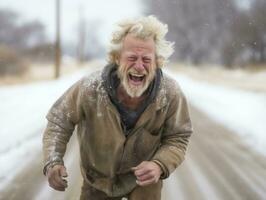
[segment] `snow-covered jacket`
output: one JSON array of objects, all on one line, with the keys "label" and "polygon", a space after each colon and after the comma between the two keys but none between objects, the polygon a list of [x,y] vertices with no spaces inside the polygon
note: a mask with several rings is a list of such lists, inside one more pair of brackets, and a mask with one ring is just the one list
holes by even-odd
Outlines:
[{"label": "snow-covered jacket", "polygon": [[163,74],[157,95],[151,104],[147,107],[138,120],[136,124],[127,137],[123,133],[120,116],[116,108],[112,103],[104,87],[101,72],[96,72],[77,82],[60,97],[52,107],[47,116],[48,124],[43,137],[44,169],[45,174],[46,167],[55,164],[63,164],[63,157],[65,153],[66,146],[76,126],[80,149],[80,156],[81,172],[84,180],[95,188],[104,192],[109,196],[121,196],[130,192],[136,185],[136,178],[130,169],[143,161],[153,160],[160,165],[163,171],[162,178],[167,178],[175,169],[183,161],[189,138],[192,132],[191,120],[190,119],[186,99],[178,85],[174,80]]}]

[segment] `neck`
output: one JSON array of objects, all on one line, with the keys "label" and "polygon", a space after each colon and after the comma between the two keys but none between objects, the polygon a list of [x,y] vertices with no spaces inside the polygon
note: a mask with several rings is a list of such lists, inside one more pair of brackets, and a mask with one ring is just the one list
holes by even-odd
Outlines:
[{"label": "neck", "polygon": [[121,84],[120,84],[117,89],[118,100],[126,107],[133,110],[137,109],[142,102],[146,97],[146,95],[142,95],[139,97],[132,97],[128,95],[126,91]]}]

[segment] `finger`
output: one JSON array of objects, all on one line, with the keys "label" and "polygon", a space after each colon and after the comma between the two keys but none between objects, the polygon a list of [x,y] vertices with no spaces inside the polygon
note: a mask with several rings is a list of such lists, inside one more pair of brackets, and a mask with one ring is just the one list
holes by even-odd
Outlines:
[{"label": "finger", "polygon": [[53,182],[56,187],[67,187],[67,181],[63,179],[62,178],[60,175],[60,173],[59,168],[58,170],[54,170],[53,177]]},{"label": "finger", "polygon": [[61,167],[60,170],[60,175],[63,177],[67,177],[68,175],[66,171],[66,168],[65,167]]},{"label": "finger", "polygon": [[135,167],[133,167],[130,169],[134,171],[142,168],[146,165],[147,161],[144,161],[142,162],[138,165]]},{"label": "finger", "polygon": [[154,178],[144,181],[141,181],[137,180],[136,183],[140,186],[146,186],[157,182],[155,180]]},{"label": "finger", "polygon": [[52,177],[48,180],[49,182],[49,186],[57,190],[61,191],[65,189],[65,187],[60,184],[58,184],[58,182],[54,179],[56,178]]},{"label": "finger", "polygon": [[144,181],[149,180],[154,178],[154,175],[150,174],[152,173],[148,173],[146,174],[141,176],[137,176],[137,180],[140,181]]},{"label": "finger", "polygon": [[59,186],[56,184],[58,183],[52,182],[48,184],[50,185],[49,186],[56,190],[61,191],[65,191],[65,187]]},{"label": "finger", "polygon": [[64,180],[63,179],[64,183],[60,181],[62,180],[61,179],[59,175],[59,168],[55,167],[49,169],[47,174],[48,180],[50,187],[54,188],[56,190],[60,191],[64,191],[67,186],[67,182]]},{"label": "finger", "polygon": [[67,180],[66,180],[62,178],[58,175],[58,176],[55,177],[55,181],[57,185],[57,186],[61,187],[65,187],[66,189],[67,185]]},{"label": "finger", "polygon": [[140,169],[139,169],[134,172],[135,176],[142,176],[146,174],[151,172],[151,170],[147,168],[142,168]]},{"label": "finger", "polygon": [[133,171],[135,171],[139,168],[137,167],[132,167],[131,170]]}]

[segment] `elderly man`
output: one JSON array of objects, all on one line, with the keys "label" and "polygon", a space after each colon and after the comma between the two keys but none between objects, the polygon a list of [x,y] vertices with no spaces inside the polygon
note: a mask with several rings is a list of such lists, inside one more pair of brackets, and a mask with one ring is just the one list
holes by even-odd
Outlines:
[{"label": "elderly man", "polygon": [[76,126],[80,149],[80,158],[81,172],[84,180],[80,199],[90,199],[94,200],[127,198],[131,200],[157,200],[161,199],[162,180],[168,177],[183,160],[192,129],[186,100],[177,83],[162,72],[161,68],[173,51],[172,44],[164,39],[167,32],[167,25],[162,24],[154,16],[140,18],[136,20],[126,20],[118,24],[118,28],[113,34],[109,54],[109,62],[103,70],[92,74],[78,81],[59,98],[50,110],[47,116],[48,124],[43,137],[44,167],[44,173],[47,177],[51,187],[62,192],[67,186],[67,181],[63,178],[67,176],[63,160],[67,144]]}]

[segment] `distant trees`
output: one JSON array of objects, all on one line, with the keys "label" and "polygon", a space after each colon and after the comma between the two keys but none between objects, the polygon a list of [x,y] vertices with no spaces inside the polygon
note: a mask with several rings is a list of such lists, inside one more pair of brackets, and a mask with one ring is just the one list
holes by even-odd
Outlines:
[{"label": "distant trees", "polygon": [[105,52],[103,45],[100,40],[99,33],[102,27],[103,23],[102,21],[94,19],[92,20],[86,20],[82,17],[79,22],[78,31],[78,36],[79,34],[77,45],[77,57],[79,62],[81,63],[85,61],[87,61],[93,58],[97,58],[102,57],[104,52]]},{"label": "distant trees", "polygon": [[35,21],[22,23],[19,20],[19,15],[14,12],[13,11],[0,9],[0,37],[1,45],[5,45],[18,50],[25,49],[39,45],[44,43],[46,39],[44,26],[39,21]]},{"label": "distant trees", "polygon": [[[26,69],[25,58],[36,60],[41,57],[42,59],[45,58],[48,60],[52,58],[50,53],[51,49],[51,44],[48,43],[46,39],[45,30],[44,26],[39,21],[21,22],[18,14],[10,10],[6,10],[0,9],[0,71],[0,75],[10,74],[23,73]],[[43,56],[45,53],[50,56]],[[39,54],[43,54],[40,57]]]},{"label": "distant trees", "polygon": [[173,57],[174,60],[178,60],[191,62],[195,64],[214,63],[224,64],[230,66],[237,64],[243,64],[253,62],[265,62],[265,35],[266,31],[265,26],[265,19],[266,1],[262,0],[255,0],[249,10],[241,10],[234,0],[152,0],[148,0],[147,7],[147,14],[154,14],[169,25],[169,40],[175,41],[175,47],[176,51]]},{"label": "distant trees", "polygon": [[224,64],[231,66],[235,64],[241,64],[241,65],[250,63],[257,64],[266,63],[266,5],[266,1],[260,0],[256,0],[248,11],[244,10],[238,12],[238,16],[234,19],[231,27],[230,28],[230,37],[225,45],[222,54],[224,59]]}]

